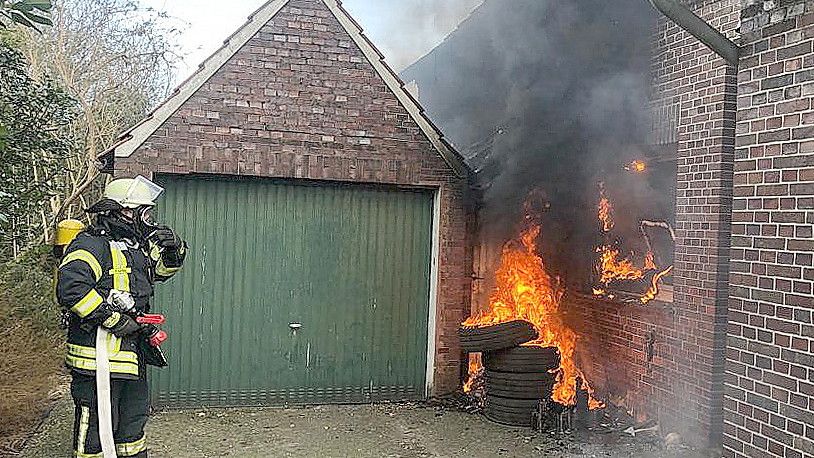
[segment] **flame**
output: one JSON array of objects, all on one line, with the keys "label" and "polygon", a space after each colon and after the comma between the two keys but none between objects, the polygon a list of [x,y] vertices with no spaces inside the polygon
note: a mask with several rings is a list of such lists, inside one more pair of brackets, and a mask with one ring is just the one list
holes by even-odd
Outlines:
[{"label": "flame", "polygon": [[656,270],[657,268],[656,264],[655,263],[655,256],[652,250],[648,250],[645,257],[644,265],[644,269],[647,270]]},{"label": "flame", "polygon": [[468,372],[469,376],[467,382],[463,385],[463,390],[466,394],[473,390],[475,383],[482,372],[483,366],[482,367],[481,353],[469,354],[469,365]]},{"label": "flame", "polygon": [[[536,241],[541,229],[539,225],[534,225],[523,232],[518,240],[511,241],[504,246],[501,258],[501,264],[496,273],[496,286],[491,296],[488,310],[471,317],[464,322],[463,326],[486,326],[519,319],[528,321],[534,325],[539,334],[538,339],[523,345],[544,346],[555,346],[559,349],[561,361],[552,395],[552,400],[565,405],[574,405],[576,401],[576,381],[579,377],[583,382],[580,388],[589,391],[589,407],[594,410],[604,405],[593,397],[593,392],[582,372],[576,365],[574,354],[577,337],[576,333],[564,324],[558,312],[564,290],[557,279],[553,279],[547,274],[542,260],[536,253]],[[475,364],[470,359],[470,380],[466,383],[471,387],[473,376],[481,368],[479,359]]]},{"label": "flame", "polygon": [[666,269],[658,273],[653,277],[650,288],[640,299],[642,304],[646,304],[656,298],[659,292],[659,284],[662,278],[672,273],[673,267],[672,265]]},{"label": "flame", "polygon": [[[596,286],[592,289],[594,295],[607,297],[612,299],[614,295],[607,292],[607,287],[613,280],[642,280],[645,276],[645,272],[659,269],[655,262],[655,254],[650,248],[645,255],[643,268],[637,268],[629,258],[620,258],[620,251],[607,243],[595,249],[599,256],[597,263],[597,269],[601,286]],[[607,234],[614,224],[612,219],[613,207],[605,192],[604,183],[599,183],[600,199],[598,207],[598,218],[602,225],[603,232]],[[669,267],[656,273],[647,292],[639,298],[642,304],[646,304],[654,299],[658,295],[660,283],[664,277],[671,274],[673,266]],[[644,170],[645,164],[640,161],[634,161],[631,165],[640,163]]]},{"label": "flame", "polygon": [[608,232],[614,227],[613,214],[613,207],[605,192],[604,183],[600,183],[600,201],[598,205],[598,215],[600,220],[603,224],[603,231]]},{"label": "flame", "polygon": [[647,169],[647,165],[644,161],[640,160],[635,160],[625,166],[625,170],[637,173],[644,173]]},{"label": "flame", "polygon": [[604,245],[596,250],[600,255],[599,263],[600,283],[607,285],[614,280],[637,280],[644,277],[644,272],[633,265],[632,261],[628,259],[619,259],[619,250],[614,249],[608,245]]}]

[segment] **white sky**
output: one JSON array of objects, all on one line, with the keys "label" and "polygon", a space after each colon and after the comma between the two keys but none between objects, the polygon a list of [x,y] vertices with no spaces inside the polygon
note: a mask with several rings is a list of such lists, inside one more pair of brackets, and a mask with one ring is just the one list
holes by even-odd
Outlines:
[{"label": "white sky", "polygon": [[[388,63],[398,72],[437,45],[482,0],[343,0],[343,5],[363,27],[366,33],[385,55]],[[209,55],[219,48],[223,40],[244,23],[248,15],[264,4],[266,0],[141,0],[142,5],[166,12],[172,17],[179,19],[181,30],[180,44],[186,57],[179,69],[178,82],[184,79]]]}]

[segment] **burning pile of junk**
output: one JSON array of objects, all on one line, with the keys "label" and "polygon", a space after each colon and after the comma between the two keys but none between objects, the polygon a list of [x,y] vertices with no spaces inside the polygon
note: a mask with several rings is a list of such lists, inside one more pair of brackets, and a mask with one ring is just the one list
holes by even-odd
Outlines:
[{"label": "burning pile of junk", "polygon": [[[586,1],[576,5],[520,0],[509,10],[498,1],[486,1],[433,51],[403,71],[402,78],[412,85],[426,110],[460,149],[474,173],[479,194],[472,311],[458,329],[462,351],[468,353],[468,372],[464,377],[464,391],[483,408],[484,416],[498,423],[562,430],[603,422],[617,407],[639,425],[652,426],[657,419],[646,417],[626,401],[627,393],[612,393],[597,372],[613,372],[614,362],[591,346],[591,303],[611,304],[609,308],[649,307],[672,302],[672,275],[675,237],[676,147],[674,115],[655,105],[650,51],[656,12],[637,1]],[[581,318],[575,311],[574,303],[588,303]],[[652,342],[647,357],[652,358]]]}]

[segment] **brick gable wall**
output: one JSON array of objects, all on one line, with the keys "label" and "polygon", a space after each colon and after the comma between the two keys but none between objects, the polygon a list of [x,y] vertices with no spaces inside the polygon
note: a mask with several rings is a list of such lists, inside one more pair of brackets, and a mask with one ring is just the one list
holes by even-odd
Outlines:
[{"label": "brick gable wall", "polygon": [[793,457],[814,456],[814,327],[812,320],[814,277],[814,113],[812,102],[814,91],[814,13],[810,2],[799,0],[770,2],[747,0],[744,5],[741,29],[743,36],[739,76],[737,143],[735,162],[732,257],[727,356],[724,441],[725,457]]},{"label": "brick gable wall", "polygon": [[163,173],[185,174],[190,173],[221,174],[430,187],[440,189],[440,246],[436,336],[435,394],[450,391],[459,386],[460,354],[456,329],[469,309],[471,269],[467,180],[456,176],[323,2],[319,0],[291,0],[129,158],[117,158],[116,170],[119,175]]}]

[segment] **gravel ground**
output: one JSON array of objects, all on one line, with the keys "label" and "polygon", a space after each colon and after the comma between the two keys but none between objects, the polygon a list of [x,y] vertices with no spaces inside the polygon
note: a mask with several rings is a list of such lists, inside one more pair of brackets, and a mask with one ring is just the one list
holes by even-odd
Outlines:
[{"label": "gravel ground", "polygon": [[[558,457],[703,457],[711,455],[682,448],[665,450],[659,438],[654,436],[632,439],[620,433],[555,435],[549,433],[537,434],[529,429],[504,427],[487,421],[479,415],[409,404],[386,404],[382,405],[312,407],[291,409],[276,408],[230,409],[160,412],[153,415],[147,431],[152,457],[406,457],[508,457],[531,456]],[[63,400],[55,409],[39,431],[30,441],[22,457],[70,457],[71,400]]]}]

